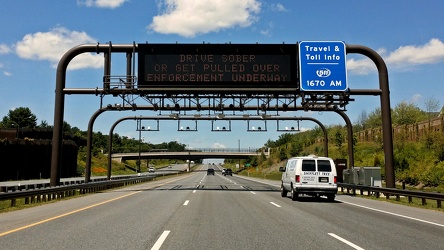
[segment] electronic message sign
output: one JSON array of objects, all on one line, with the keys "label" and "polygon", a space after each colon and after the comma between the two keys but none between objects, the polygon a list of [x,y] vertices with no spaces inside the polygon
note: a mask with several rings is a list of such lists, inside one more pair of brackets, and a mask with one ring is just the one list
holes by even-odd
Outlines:
[{"label": "electronic message sign", "polygon": [[138,88],[189,88],[228,88],[232,89],[245,88],[249,89],[260,88],[292,88],[297,89],[297,44],[291,44],[138,44]]},{"label": "electronic message sign", "polygon": [[346,91],[348,87],[347,84],[345,42],[329,41],[304,41],[299,43],[299,61],[300,83],[300,87],[301,91]]}]

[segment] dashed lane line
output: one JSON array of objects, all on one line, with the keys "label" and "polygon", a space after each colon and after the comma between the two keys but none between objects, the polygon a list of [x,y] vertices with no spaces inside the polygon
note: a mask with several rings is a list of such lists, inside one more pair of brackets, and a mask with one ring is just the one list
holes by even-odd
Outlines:
[{"label": "dashed lane line", "polygon": [[152,250],[156,250],[160,249],[160,248],[164,242],[170,232],[171,231],[167,230],[166,231],[165,230],[156,242],[155,245],[150,249]]},{"label": "dashed lane line", "polygon": [[364,250],[364,248],[362,248],[355,244],[341,237],[340,237],[333,233],[328,233],[329,235],[346,244],[354,248],[355,249],[360,250]]}]

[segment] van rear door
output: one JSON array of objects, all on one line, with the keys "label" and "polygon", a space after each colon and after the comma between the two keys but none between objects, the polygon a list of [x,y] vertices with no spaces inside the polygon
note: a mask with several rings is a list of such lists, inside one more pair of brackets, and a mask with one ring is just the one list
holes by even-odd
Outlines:
[{"label": "van rear door", "polygon": [[304,159],[302,163],[301,180],[301,184],[305,187],[311,187],[316,188],[330,186],[334,183],[334,175],[335,175],[332,171],[331,161],[327,159]]},{"label": "van rear door", "polygon": [[300,182],[303,186],[308,188],[313,187],[313,188],[317,186],[317,176],[318,174],[316,170],[316,161],[313,159],[303,159],[302,162],[300,181]]},{"label": "van rear door", "polygon": [[335,173],[332,172],[332,166],[331,161],[327,159],[323,160],[319,159],[318,161],[317,159],[317,168],[319,175],[317,179],[316,177],[317,182],[317,186],[320,187],[330,186],[335,183],[334,180]]}]

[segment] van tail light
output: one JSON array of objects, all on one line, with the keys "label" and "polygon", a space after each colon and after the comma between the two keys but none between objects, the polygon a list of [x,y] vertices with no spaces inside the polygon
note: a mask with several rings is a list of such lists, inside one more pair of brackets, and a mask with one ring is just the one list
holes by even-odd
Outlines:
[{"label": "van tail light", "polygon": [[295,175],[295,182],[299,183],[300,181],[300,175]]},{"label": "van tail light", "polygon": [[337,183],[337,176],[334,176],[334,183]]}]

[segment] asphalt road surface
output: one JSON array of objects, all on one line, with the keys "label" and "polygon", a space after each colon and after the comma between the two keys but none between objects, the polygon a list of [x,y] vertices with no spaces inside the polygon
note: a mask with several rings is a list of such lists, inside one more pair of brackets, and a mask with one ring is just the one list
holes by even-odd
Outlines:
[{"label": "asphalt road surface", "polygon": [[383,202],[342,195],[338,195],[334,202],[304,196],[298,201],[280,197],[278,182],[258,182],[235,175],[223,177],[219,171],[214,175],[207,175],[206,170],[208,166],[204,165],[199,171],[170,178],[43,205],[22,210],[0,214],[0,250],[13,249],[108,249],[224,249],[367,249],[444,249],[444,213],[414,208]]}]

